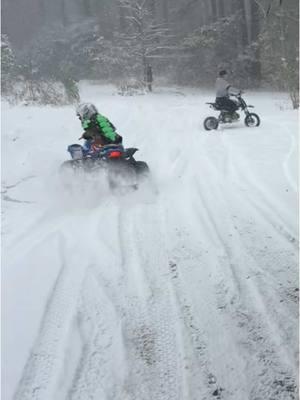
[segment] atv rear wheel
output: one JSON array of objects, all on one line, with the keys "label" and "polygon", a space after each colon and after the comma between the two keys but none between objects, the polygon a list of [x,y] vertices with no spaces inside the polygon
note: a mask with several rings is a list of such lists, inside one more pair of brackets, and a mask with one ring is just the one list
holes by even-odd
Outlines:
[{"label": "atv rear wheel", "polygon": [[136,173],[133,166],[123,163],[115,162],[110,164],[108,170],[107,169],[108,175],[108,180],[110,188],[112,189],[124,187],[131,187],[137,184]]},{"label": "atv rear wheel", "polygon": [[69,171],[73,171],[74,174],[76,171],[80,171],[84,169],[84,165],[82,162],[82,160],[68,160],[64,162],[63,162],[60,167],[61,172]]},{"label": "atv rear wheel", "polygon": [[64,162],[63,162],[60,167],[60,170],[63,171],[68,170],[72,170],[74,168],[72,160],[68,160]]},{"label": "atv rear wheel", "polygon": [[150,172],[149,167],[146,162],[140,161],[136,161],[136,163],[134,165],[135,170],[138,176],[146,177],[149,173]]},{"label": "atv rear wheel", "polygon": [[214,130],[218,128],[218,123],[219,125],[218,119],[214,117],[207,117],[204,121],[204,126],[205,130]]}]

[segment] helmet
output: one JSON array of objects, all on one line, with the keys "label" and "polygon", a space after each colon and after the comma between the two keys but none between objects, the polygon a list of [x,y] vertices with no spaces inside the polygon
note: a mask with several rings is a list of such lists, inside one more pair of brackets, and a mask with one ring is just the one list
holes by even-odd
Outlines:
[{"label": "helmet", "polygon": [[96,107],[91,103],[83,103],[79,104],[76,110],[76,115],[82,120],[91,118],[98,113],[98,111]]}]

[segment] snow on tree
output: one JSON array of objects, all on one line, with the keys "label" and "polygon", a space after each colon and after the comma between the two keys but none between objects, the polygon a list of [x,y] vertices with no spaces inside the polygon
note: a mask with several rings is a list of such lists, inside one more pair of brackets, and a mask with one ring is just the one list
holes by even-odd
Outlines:
[{"label": "snow on tree", "polygon": [[132,75],[139,76],[142,81],[146,83],[146,73],[149,63],[156,59],[163,59],[169,51],[173,49],[170,32],[165,23],[158,23],[155,19],[155,13],[153,7],[153,3],[148,3],[147,0],[119,0],[119,7],[121,15],[122,26],[122,30],[117,36],[121,52],[124,58],[124,63],[127,67],[127,74]]},{"label": "snow on tree", "polygon": [[279,2],[271,1],[269,4],[259,3],[263,18],[258,42],[261,48],[261,60],[263,71],[267,81],[274,87],[279,89],[288,91],[290,95],[294,109],[299,107],[299,48],[297,39],[298,37],[298,26],[299,4],[293,0],[289,2]]},{"label": "snow on tree", "polygon": [[4,95],[8,94],[11,89],[15,79],[18,73],[18,66],[16,60],[15,55],[10,42],[8,36],[4,34],[1,34],[1,80],[2,92]]},{"label": "snow on tree", "polygon": [[[232,71],[234,79],[242,88],[268,86],[290,92],[294,107],[298,105],[298,45],[299,31],[298,26],[299,4],[298,0],[132,0],[53,0],[49,2],[42,0],[28,0],[32,7],[19,0],[12,2],[4,0],[3,7],[4,32],[8,33],[15,47],[20,47],[15,56],[19,59],[20,48],[24,50],[22,61],[23,75],[28,75],[31,82],[40,79],[50,79],[63,82],[71,97],[76,98],[76,81],[82,79],[97,79],[112,82],[135,80],[134,84],[143,87],[148,63],[153,66],[154,81],[158,77],[170,83],[212,86],[219,68],[224,67]],[[17,27],[12,23],[17,12],[27,21],[23,27]],[[34,22],[32,28],[28,23],[29,18]],[[6,54],[4,64],[9,62]]]}]

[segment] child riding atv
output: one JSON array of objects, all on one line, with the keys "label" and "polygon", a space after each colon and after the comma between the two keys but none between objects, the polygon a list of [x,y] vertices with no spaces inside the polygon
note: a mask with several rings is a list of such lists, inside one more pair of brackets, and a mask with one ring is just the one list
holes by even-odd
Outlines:
[{"label": "child riding atv", "polygon": [[91,103],[83,103],[78,106],[76,110],[76,114],[79,118],[84,132],[79,139],[86,139],[83,147],[87,150],[94,149],[96,150],[107,144],[122,144],[122,137],[116,131],[115,127],[106,117],[99,113],[96,107]]}]

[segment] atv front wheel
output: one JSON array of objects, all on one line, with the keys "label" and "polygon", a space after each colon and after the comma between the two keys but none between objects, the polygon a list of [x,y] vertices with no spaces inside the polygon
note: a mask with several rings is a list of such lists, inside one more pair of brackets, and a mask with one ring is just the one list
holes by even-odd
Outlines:
[{"label": "atv front wheel", "polygon": [[260,119],[258,115],[254,113],[249,113],[245,118],[244,122],[247,127],[256,127],[260,125]]},{"label": "atv front wheel", "polygon": [[218,128],[218,123],[219,125],[218,119],[214,117],[207,117],[204,121],[204,126],[205,130],[214,130]]},{"label": "atv front wheel", "polygon": [[82,162],[82,160],[67,160],[61,164],[60,169],[61,172],[69,171],[73,171],[73,173],[84,170],[84,165]]}]

